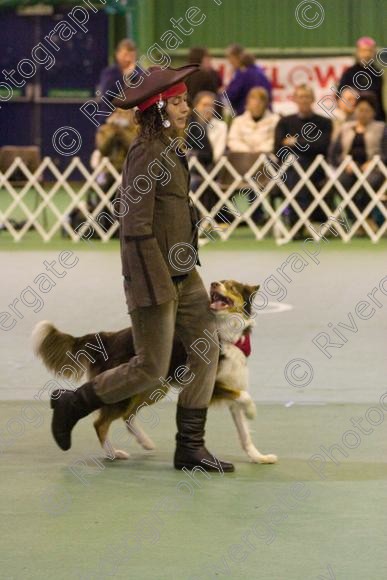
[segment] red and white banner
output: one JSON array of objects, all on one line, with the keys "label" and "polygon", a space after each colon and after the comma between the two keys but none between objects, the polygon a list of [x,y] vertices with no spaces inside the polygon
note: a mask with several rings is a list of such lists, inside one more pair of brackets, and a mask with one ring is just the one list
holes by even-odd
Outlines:
[{"label": "red and white banner", "polygon": [[[352,65],[354,61],[353,57],[315,57],[311,58],[257,59],[257,64],[263,68],[273,87],[273,111],[283,114],[290,114],[296,111],[292,98],[295,87],[301,84],[308,84],[314,89],[317,101],[327,95],[333,95],[331,87],[336,86],[345,69]],[[223,80],[226,87],[232,76],[232,70],[226,59],[218,58],[212,58],[214,67],[221,72]],[[319,109],[320,115],[323,110]]]}]

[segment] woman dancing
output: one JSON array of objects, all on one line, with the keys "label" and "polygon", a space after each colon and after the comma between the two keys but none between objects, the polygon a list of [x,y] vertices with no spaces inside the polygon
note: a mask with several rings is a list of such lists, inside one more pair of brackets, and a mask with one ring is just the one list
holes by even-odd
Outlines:
[{"label": "woman dancing", "polygon": [[[178,335],[187,353],[187,369],[184,380],[186,385],[179,394],[176,418],[177,429],[174,465],[176,469],[202,467],[209,471],[234,471],[233,464],[217,461],[204,445],[204,432],[207,412],[214,385],[218,363],[219,347],[217,342],[215,318],[209,307],[208,296],[197,270],[197,232],[192,204],[189,197],[189,171],[187,161],[181,148],[171,147],[171,143],[185,128],[189,111],[185,78],[199,69],[197,65],[189,65],[177,69],[152,67],[137,81],[136,86],[126,89],[125,101],[116,99],[115,104],[125,109],[138,106],[139,135],[130,147],[124,167],[120,196],[121,206],[119,210],[121,255],[125,295],[131,320],[136,355],[126,363],[100,374],[74,391],[57,390],[52,393],[51,404],[53,409],[52,432],[56,442],[62,450],[71,448],[71,432],[78,420],[100,407],[121,401],[150,388],[160,386],[160,381],[167,376],[172,350],[174,333]],[[200,340],[206,345],[205,357],[192,346]]]}]

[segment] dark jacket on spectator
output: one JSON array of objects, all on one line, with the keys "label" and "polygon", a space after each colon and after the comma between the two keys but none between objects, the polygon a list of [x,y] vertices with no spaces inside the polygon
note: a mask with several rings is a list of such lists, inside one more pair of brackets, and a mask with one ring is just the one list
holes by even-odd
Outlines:
[{"label": "dark jacket on spectator", "polygon": [[220,87],[222,83],[219,74],[214,70],[198,70],[198,71],[189,76],[185,81],[187,86],[190,104],[192,104],[195,97],[199,92],[204,91],[208,91],[217,94]]},{"label": "dark jacket on spectator", "polygon": [[[339,91],[346,85],[354,88],[358,93],[362,94],[363,91],[358,88],[360,86],[365,84],[365,77],[362,75],[357,78],[357,88],[354,82],[355,75],[360,72],[365,74],[367,78],[371,78],[371,86],[366,89],[364,87],[364,92],[373,94],[377,102],[376,119],[377,120],[385,121],[385,114],[383,104],[383,75],[377,76],[372,73],[372,69],[366,69],[362,64],[356,63],[347,69],[343,74],[339,82],[338,87]],[[371,66],[376,68],[374,62]]]},{"label": "dark jacket on spectator", "polygon": [[[365,155],[367,161],[372,159],[375,155],[379,155],[384,163],[387,164],[387,128],[386,124],[380,121],[374,121],[369,123],[364,134]],[[350,154],[353,141],[355,137],[355,133],[356,121],[350,121],[343,125],[335,141],[332,146],[329,157],[331,164],[337,166],[342,162],[345,157]]]},{"label": "dark jacket on spectator", "polygon": [[[332,131],[332,124],[331,120],[323,116],[313,113],[308,117],[301,117],[297,114],[286,116],[280,119],[275,131],[275,142],[274,153],[276,153],[283,147],[287,147],[299,156],[298,162],[304,166],[310,165],[316,156],[320,154],[326,156],[329,148]],[[304,152],[296,147],[291,147],[283,145],[283,141],[287,135],[294,136],[298,135],[297,144],[303,148],[307,145],[309,146]],[[301,131],[307,123],[312,123],[317,127],[310,132],[310,141],[306,140],[302,135]],[[320,137],[312,141],[317,135],[319,130],[321,131]]]},{"label": "dark jacket on spectator", "polygon": [[[114,98],[106,94],[106,90],[110,90],[116,93],[119,92],[116,82],[120,81],[122,89],[128,88],[123,79],[123,73],[117,64],[110,66],[106,67],[101,73],[98,88],[103,97],[105,95],[108,100],[112,100]],[[135,69],[140,76],[143,72],[140,68],[136,66]],[[133,77],[133,81],[137,80],[137,77]]]},{"label": "dark jacket on spectator", "polygon": [[247,95],[251,88],[258,87],[264,87],[268,92],[270,105],[272,100],[272,87],[262,68],[253,64],[244,69],[237,69],[231,81],[226,89],[227,95],[237,115],[241,114],[245,111],[246,99]]}]

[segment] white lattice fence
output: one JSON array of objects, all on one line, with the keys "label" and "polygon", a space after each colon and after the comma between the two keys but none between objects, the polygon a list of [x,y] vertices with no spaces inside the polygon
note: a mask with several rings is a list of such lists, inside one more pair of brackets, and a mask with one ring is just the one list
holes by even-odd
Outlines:
[{"label": "white lattice fence", "polygon": [[[226,158],[222,157],[214,168],[208,174],[196,159],[191,159],[191,168],[195,168],[204,180],[192,196],[201,212],[213,220],[218,215],[218,222],[233,213],[234,219],[226,228],[216,231],[223,240],[227,240],[241,223],[245,222],[259,241],[272,233],[279,243],[286,243],[292,240],[304,227],[309,236],[320,239],[314,229],[308,228],[314,211],[318,208],[324,213],[326,221],[330,217],[335,218],[351,213],[350,226],[348,231],[335,221],[335,228],[342,239],[347,242],[363,228],[361,233],[367,235],[373,242],[377,242],[387,230],[387,210],[386,203],[387,181],[387,169],[378,156],[374,157],[363,174],[349,156],[336,168],[331,167],[322,155],[317,156],[311,165],[305,171],[297,161],[291,165],[299,177],[293,189],[288,188],[286,181],[281,179],[281,173],[269,180],[263,188],[258,186],[256,178],[257,171],[271,160],[262,154],[244,175],[239,174]],[[248,188],[256,197],[243,212],[236,212],[233,196],[242,187]],[[218,195],[218,202],[208,211],[200,201],[208,186]],[[355,182],[347,192],[339,180],[350,167],[356,178]],[[364,210],[360,212],[354,200],[356,195],[363,187],[369,200]],[[222,190],[217,178],[223,169],[228,170],[233,178],[232,182],[227,188]],[[380,172],[382,184],[375,192],[367,179],[374,171]],[[306,208],[302,208],[296,199],[302,188],[310,194],[311,199]],[[318,190],[311,179],[316,169],[322,169],[326,177]],[[288,207],[292,207],[297,218],[291,225],[287,224],[284,215]],[[263,211],[258,225],[251,217],[259,207]],[[375,207],[379,213],[379,223],[375,222],[372,217]],[[274,192],[281,194],[278,203],[273,203]]]},{"label": "white lattice fence", "polygon": [[[387,189],[387,168],[376,156],[363,174],[349,156],[338,167],[333,169],[321,155],[305,170],[296,162],[291,166],[298,175],[298,180],[291,189],[280,178],[280,173],[275,179],[267,177],[263,188],[256,176],[262,167],[270,162],[270,158],[260,155],[249,169],[241,175],[224,155],[211,170],[207,171],[196,158],[190,158],[190,167],[196,175],[196,190],[190,194],[203,217],[200,223],[202,241],[209,240],[208,227],[216,231],[222,240],[228,240],[242,222],[249,227],[258,241],[273,235],[279,243],[287,243],[303,231],[318,240],[318,234],[309,227],[316,209],[320,210],[327,218],[348,215],[351,226],[348,230],[335,221],[335,228],[343,241],[347,242],[361,231],[375,243],[385,234],[387,227],[386,193]],[[61,173],[51,159],[46,157],[35,172],[31,173],[20,158],[16,159],[5,173],[0,173],[0,227],[10,233],[15,242],[20,241],[32,227],[46,243],[60,231],[75,241],[79,241],[87,229],[93,228],[103,241],[108,241],[119,227],[117,222],[108,230],[101,226],[100,217],[109,201],[115,194],[121,182],[120,175],[106,158],[92,171],[85,167],[79,158],[73,158],[65,170]],[[69,214],[75,207],[79,208],[82,224],[75,233],[69,222]],[[350,166],[356,179],[348,192],[339,180]],[[377,171],[381,173],[382,178],[380,187],[375,191],[367,179]],[[212,190],[218,200],[209,209],[203,203],[207,190]],[[311,175],[319,168],[326,177],[317,190]],[[361,190],[366,197],[366,206],[360,212],[355,197]],[[242,188],[249,201],[242,210],[236,201]],[[89,212],[85,200],[91,192],[98,201]],[[101,185],[101,174],[109,176],[111,183],[105,192]],[[297,195],[306,191],[310,198],[307,205],[299,203]],[[294,218],[290,222],[286,219],[291,207]],[[13,179],[18,171],[18,185]],[[255,218],[259,211],[259,221]],[[31,195],[34,203],[31,208]]]}]

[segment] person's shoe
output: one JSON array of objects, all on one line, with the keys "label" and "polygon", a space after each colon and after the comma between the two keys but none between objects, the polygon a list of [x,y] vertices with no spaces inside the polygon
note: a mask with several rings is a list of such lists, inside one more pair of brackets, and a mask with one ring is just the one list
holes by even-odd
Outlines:
[{"label": "person's shoe", "polygon": [[178,431],[176,437],[176,449],[174,457],[174,466],[177,470],[185,468],[190,470],[198,466],[202,467],[207,471],[216,472],[233,472],[235,469],[232,463],[221,461],[212,455],[206,448],[204,444],[204,437],[207,409],[190,409],[177,406],[176,420]]},{"label": "person's shoe", "polygon": [[53,410],[53,415],[51,428],[53,436],[58,446],[65,451],[71,448],[71,432],[78,420],[89,414],[93,411],[105,405],[105,404],[96,394],[94,390],[94,384],[91,382],[87,382],[75,391],[60,389],[53,391],[50,398],[50,405]]}]

